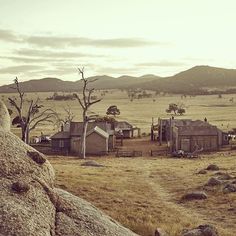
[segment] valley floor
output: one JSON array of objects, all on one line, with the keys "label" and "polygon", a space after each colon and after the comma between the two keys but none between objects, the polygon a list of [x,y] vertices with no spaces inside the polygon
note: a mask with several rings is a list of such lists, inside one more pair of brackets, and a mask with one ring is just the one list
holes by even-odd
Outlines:
[{"label": "valley floor", "polygon": [[[210,177],[215,176],[217,171],[209,171],[204,175],[197,174],[198,171],[205,168],[210,164],[217,164],[220,168],[219,172],[226,172],[236,177],[236,153],[225,152],[202,157],[198,159],[191,160],[187,159],[155,158],[146,157],[138,158],[96,158],[95,161],[106,167],[84,167],[80,165],[85,161],[76,158],[68,157],[50,157],[49,159],[56,171],[56,185],[87,200],[102,210],[125,226],[137,233],[144,236],[154,235],[155,228],[161,228],[165,230],[172,236],[177,236],[185,228],[192,228],[204,223],[208,223],[216,226],[221,236],[229,236],[236,235],[236,193],[223,194],[221,187],[213,187],[205,189],[204,186]],[[209,198],[205,200],[182,202],[180,200],[183,194],[193,190],[205,190]]]}]

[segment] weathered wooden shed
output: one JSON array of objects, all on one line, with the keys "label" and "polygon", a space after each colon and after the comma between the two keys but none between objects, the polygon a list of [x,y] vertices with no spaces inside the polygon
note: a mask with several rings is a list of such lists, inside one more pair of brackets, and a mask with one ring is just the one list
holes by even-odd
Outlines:
[{"label": "weathered wooden shed", "polygon": [[[108,146],[109,150],[113,150],[115,147],[115,133],[113,128],[111,124],[107,122],[90,122],[88,123],[87,132],[89,132],[95,128],[96,127],[98,127],[104,131],[109,134],[108,142]],[[73,153],[74,152],[77,152],[78,146],[75,144],[77,143],[78,145],[79,141],[79,140],[82,134],[83,127],[83,123],[81,122],[71,122],[70,127],[71,144]]]},{"label": "weathered wooden shed", "polygon": [[201,149],[205,151],[214,151],[218,150],[222,146],[228,144],[228,135],[219,129],[215,126],[205,121],[197,120],[194,121],[189,119],[159,119],[158,127],[159,141],[161,145],[164,140],[169,143],[171,151],[182,150],[186,152],[192,152],[197,149]]},{"label": "weathered wooden shed", "polygon": [[115,123],[115,129],[116,133],[119,133],[119,135],[122,133],[123,138],[130,138],[134,137],[134,132],[137,131],[137,135],[139,138],[140,134],[140,128],[136,127],[135,127],[126,121],[118,121],[116,122]]},{"label": "weathered wooden shed", "polygon": [[70,152],[70,133],[65,131],[62,131],[57,133],[51,137],[51,146],[53,150],[58,151],[66,152]]},{"label": "weathered wooden shed", "polygon": [[192,152],[198,149],[201,149],[205,151],[215,151],[224,145],[228,144],[227,134],[223,132],[215,126],[208,123],[208,122],[197,120],[195,121],[188,121],[181,123],[177,123],[173,122],[171,126],[172,128],[170,131],[170,140],[172,151],[177,150],[182,150],[186,152]]},{"label": "weathered wooden shed", "polygon": [[103,154],[107,154],[108,152],[108,146],[109,134],[97,126],[96,126],[87,133],[86,140],[86,153],[89,154],[96,155]]},{"label": "weathered wooden shed", "polygon": [[212,126],[182,126],[178,127],[174,127],[173,132],[173,146],[175,150],[182,150],[186,152],[192,152],[198,149],[202,149],[205,151],[214,151],[218,150],[220,146],[218,134],[218,130],[216,127]]}]

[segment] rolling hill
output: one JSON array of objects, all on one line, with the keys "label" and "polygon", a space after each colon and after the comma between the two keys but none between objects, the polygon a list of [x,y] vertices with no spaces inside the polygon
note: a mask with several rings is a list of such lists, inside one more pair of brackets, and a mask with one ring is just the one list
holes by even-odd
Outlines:
[{"label": "rolling hill", "polygon": [[[95,89],[127,89],[140,88],[173,93],[201,93],[207,89],[217,89],[222,90],[225,88],[229,88],[236,87],[236,69],[226,69],[207,66],[196,66],[192,68],[169,77],[161,77],[150,74],[139,77],[135,77],[126,75],[115,78],[107,75],[90,77],[87,79],[96,80],[92,85]],[[42,92],[57,91],[71,92],[81,90],[82,85],[80,80],[74,82],[70,81],[66,81],[56,78],[42,78],[44,79],[31,80],[21,83],[21,86],[25,92]],[[12,89],[13,84],[0,87],[0,93],[15,92]]]}]

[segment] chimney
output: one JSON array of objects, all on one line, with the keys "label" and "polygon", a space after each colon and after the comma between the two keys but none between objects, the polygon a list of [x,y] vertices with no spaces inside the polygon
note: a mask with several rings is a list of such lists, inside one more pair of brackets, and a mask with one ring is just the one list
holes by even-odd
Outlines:
[{"label": "chimney", "polygon": [[65,131],[64,130],[64,126],[62,124],[61,126],[61,132]]}]

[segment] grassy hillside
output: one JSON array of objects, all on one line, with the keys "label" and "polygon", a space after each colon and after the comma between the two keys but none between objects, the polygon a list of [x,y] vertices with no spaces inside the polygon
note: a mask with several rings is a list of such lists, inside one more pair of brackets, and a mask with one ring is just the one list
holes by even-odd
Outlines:
[{"label": "grassy hillside", "polygon": [[[173,93],[183,93],[202,94],[204,89],[214,89],[223,90],[226,88],[236,87],[236,69],[226,69],[207,66],[197,66],[172,76],[163,78],[153,75],[146,75],[139,77],[126,76],[127,75],[116,78],[107,75],[90,77],[91,80],[97,80],[89,86],[92,86],[97,89],[126,89],[141,88],[158,91]],[[21,83],[22,88],[27,92],[38,92],[61,91],[78,91],[82,87],[80,79],[75,82],[69,81],[65,81],[55,78],[45,78],[43,79],[26,81]],[[12,92],[11,85],[6,85],[1,87],[0,88],[0,92],[4,93],[8,92]]]}]

